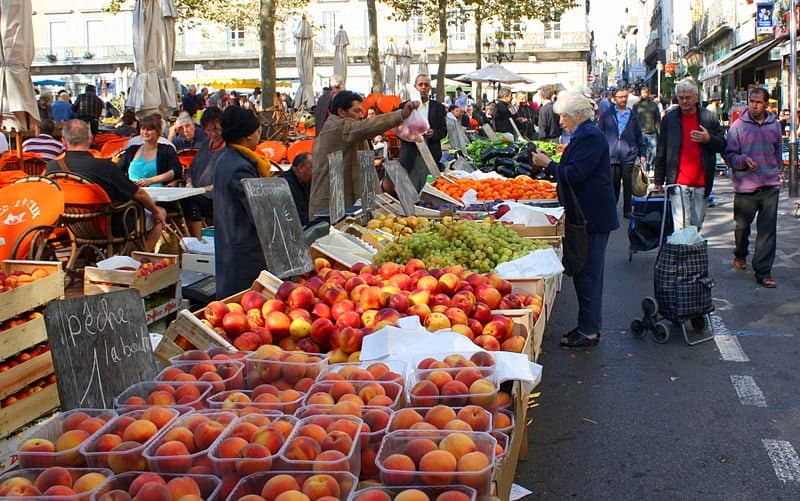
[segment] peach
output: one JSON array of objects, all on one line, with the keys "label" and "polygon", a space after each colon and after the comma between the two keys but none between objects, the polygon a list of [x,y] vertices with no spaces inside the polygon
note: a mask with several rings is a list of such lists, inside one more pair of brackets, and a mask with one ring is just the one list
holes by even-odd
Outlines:
[{"label": "peach", "polygon": [[116,473],[122,473],[128,471],[142,471],[146,470],[147,464],[142,454],[140,443],[132,441],[124,441],[115,447],[108,456],[108,466]]},{"label": "peach", "polygon": [[405,485],[413,483],[415,476],[416,466],[414,462],[409,456],[402,454],[392,454],[384,459],[382,463],[385,472],[381,475],[386,484],[391,485]]},{"label": "peach", "polygon": [[271,423],[273,427],[282,433],[284,437],[288,437],[291,433],[294,427],[294,423],[288,420],[284,419],[278,419]]},{"label": "peach", "polygon": [[27,440],[20,446],[20,450],[25,452],[48,453],[52,453],[56,451],[56,447],[54,443],[48,440],[44,439],[35,438]]},{"label": "peach", "polygon": [[450,453],[454,456],[456,460],[460,459],[463,455],[476,450],[476,445],[470,436],[464,433],[456,432],[446,435],[439,443],[439,449]]},{"label": "peach", "polygon": [[432,312],[423,322],[428,331],[434,332],[439,330],[451,328],[451,323],[449,318],[442,312]]},{"label": "peach", "polygon": [[338,450],[343,453],[348,454],[350,453],[353,445],[353,440],[346,432],[335,430],[334,431],[330,431],[320,444],[322,450]]},{"label": "peach", "polygon": [[476,337],[473,341],[475,344],[486,350],[493,351],[500,351],[500,343],[497,338],[490,335],[485,334],[486,330],[486,327],[484,327],[484,333]]},{"label": "peach", "polygon": [[70,471],[63,467],[55,466],[54,467],[50,467],[41,472],[36,478],[33,485],[41,492],[44,492],[52,486],[61,486],[72,487],[73,479]]},{"label": "peach", "polygon": [[367,424],[372,432],[383,430],[388,424],[390,417],[389,413],[382,409],[370,409],[363,413],[362,418],[365,424]]},{"label": "peach", "polygon": [[275,498],[275,501],[311,501],[311,499],[305,494],[299,491],[289,491],[281,494]]},{"label": "peach", "polygon": [[95,433],[107,423],[105,421],[99,418],[87,418],[76,428],[91,434]]},{"label": "peach", "polygon": [[166,486],[166,481],[158,474],[150,472],[146,472],[139,475],[132,481],[128,489],[131,496],[137,496],[143,486],[149,483],[153,483]]},{"label": "peach", "polygon": [[222,434],[226,427],[224,424],[214,420],[210,420],[197,426],[194,435],[197,451],[205,450],[210,447],[215,440]]},{"label": "peach", "polygon": [[71,488],[66,486],[60,485],[55,485],[42,492],[42,496],[49,498],[51,497],[70,496],[76,496],[77,493]]},{"label": "peach", "polygon": [[338,381],[330,385],[328,392],[332,397],[335,401],[339,401],[342,396],[346,394],[355,394],[356,390],[352,383],[345,381]]},{"label": "peach", "polygon": [[254,424],[250,422],[239,422],[231,428],[231,430],[228,436],[231,437],[240,437],[244,439],[249,442],[253,437],[258,430],[258,427]]},{"label": "peach", "polygon": [[458,411],[457,418],[467,423],[473,431],[484,431],[489,428],[490,416],[488,412],[479,406],[473,405],[467,405]]},{"label": "peach", "polygon": [[321,453],[321,447],[319,443],[308,437],[304,437],[295,437],[288,443],[284,453],[287,458],[292,460],[307,461],[312,461]]},{"label": "peach", "polygon": [[434,370],[427,374],[426,379],[431,382],[435,384],[440,392],[446,383],[453,381],[453,379],[449,372],[442,370]]},{"label": "peach", "polygon": [[406,446],[405,453],[412,459],[415,464],[419,464],[420,459],[427,453],[439,449],[435,442],[429,439],[419,438],[411,439]]},{"label": "peach", "polygon": [[34,486],[30,484],[19,484],[11,486],[3,492],[3,495],[9,497],[25,497],[40,496],[41,492]]},{"label": "peach", "polygon": [[250,494],[239,498],[239,501],[265,501],[265,500],[262,496]]},{"label": "peach", "polygon": [[512,424],[511,418],[504,412],[497,411],[493,413],[492,421],[493,425],[493,429],[498,430],[502,430],[506,428],[509,428]]},{"label": "peach", "polygon": [[89,472],[77,478],[72,486],[72,490],[78,493],[82,493],[90,491],[94,489],[104,482],[108,478],[104,474],[97,472]]},{"label": "peach", "polygon": [[350,465],[344,452],[334,449],[322,451],[317,457],[313,467],[314,471],[339,471],[344,472],[349,471]]},{"label": "peach", "polygon": [[[487,484],[488,476],[491,475],[491,471],[488,467],[490,466],[490,459],[483,453],[479,451],[474,451],[463,455],[457,462],[457,468],[460,473],[458,477],[458,483],[480,489]],[[475,474],[483,470],[486,471],[482,474]]]},{"label": "peach", "polygon": [[303,483],[302,488],[302,492],[308,496],[312,501],[316,501],[324,497],[329,496],[339,498],[341,494],[341,490],[338,482],[333,476],[326,474],[316,474],[307,478]]},{"label": "peach", "polygon": [[342,400],[331,407],[331,415],[339,415],[362,416],[362,411],[363,403],[357,396],[353,395],[358,401],[347,399],[347,394]]},{"label": "peach", "polygon": [[[427,453],[419,460],[419,471],[426,473],[421,475],[424,483],[430,485],[443,485],[452,483],[455,477],[454,473],[457,468],[457,461],[455,457],[451,452],[444,450],[435,450]],[[436,472],[436,474],[432,474],[427,472]]]},{"label": "peach", "polygon": [[442,386],[441,393],[442,397],[447,397],[446,400],[449,405],[457,406],[462,406],[466,404],[467,398],[469,391],[468,387],[463,383],[459,381],[451,381]]},{"label": "peach", "polygon": [[327,432],[323,427],[317,424],[312,423],[308,423],[298,428],[297,435],[300,436],[306,436],[311,438],[320,443],[326,438]]},{"label": "peach", "polygon": [[439,429],[443,429],[447,423],[455,419],[456,419],[456,412],[451,407],[443,405],[438,405],[428,410],[425,416],[425,421],[433,425]]},{"label": "peach", "polygon": [[93,445],[93,449],[98,452],[107,452],[113,449],[123,441],[120,435],[109,433],[100,436],[95,440]]},{"label": "peach", "polygon": [[410,427],[410,430],[415,430],[434,431],[438,430],[435,426],[429,423],[425,422],[420,422],[415,424]]},{"label": "peach", "polygon": [[147,404],[147,402],[144,398],[137,396],[133,396],[125,399],[123,403],[128,406],[143,406]]},{"label": "peach", "polygon": [[147,483],[141,487],[138,493],[133,499],[133,501],[171,501],[172,496],[169,490],[166,486],[159,483]]},{"label": "peach", "polygon": [[236,472],[240,475],[244,476],[261,471],[270,470],[272,463],[271,456],[274,454],[266,447],[256,443],[251,443],[242,448],[239,453],[240,460],[236,461],[235,466]]},{"label": "peach", "polygon": [[376,383],[369,383],[362,386],[361,387],[358,392],[358,396],[363,400],[365,404],[377,396],[381,396],[386,395],[386,391],[384,387],[380,384]]},{"label": "peach", "polygon": [[469,501],[470,497],[466,494],[460,491],[452,490],[448,490],[438,495],[435,501]]},{"label": "peach", "polygon": [[390,431],[408,429],[415,424],[424,421],[423,416],[419,414],[415,409],[405,408],[399,410],[394,414]]},{"label": "peach", "polygon": [[190,452],[183,442],[175,441],[168,441],[161,444],[155,451],[155,456],[170,457],[170,459],[157,460],[161,471],[172,472],[186,472],[192,465],[192,460],[189,456]]},{"label": "peach", "polygon": [[200,389],[196,386],[191,384],[185,384],[181,385],[176,389],[174,397],[177,404],[190,404],[195,402],[200,399],[201,393]]},{"label": "peach", "polygon": [[467,367],[460,370],[455,376],[455,380],[461,382],[468,388],[477,380],[483,378],[482,372],[478,369],[474,367]]},{"label": "peach", "polygon": [[470,403],[476,405],[488,408],[494,403],[497,391],[494,383],[486,379],[479,379],[472,383],[469,389],[470,397]]},{"label": "peach", "polygon": [[[56,441],[55,448],[59,455],[59,463],[63,465],[72,466],[79,466],[84,463],[83,456],[75,449],[87,439],[91,435],[87,432],[80,429],[74,429],[61,434]],[[64,452],[71,450],[73,452]]]},{"label": "peach", "polygon": [[352,501],[392,501],[392,497],[391,497],[385,492],[378,490],[373,490],[371,491],[365,492],[355,497]]},{"label": "peach", "polygon": [[272,454],[276,454],[282,445],[286,437],[278,428],[273,425],[267,425],[260,428],[254,435],[252,439],[252,443],[261,445],[267,448]]},{"label": "peach", "polygon": [[464,421],[460,419],[454,419],[446,424],[443,429],[449,431],[464,431],[469,432],[473,430],[469,424]]},{"label": "peach", "polygon": [[294,477],[286,474],[279,474],[269,479],[264,485],[261,492],[261,496],[267,501],[275,501],[276,498],[283,493],[289,491],[299,491],[300,487]]},{"label": "peach", "polygon": [[510,395],[504,391],[499,391],[493,404],[491,408],[510,408],[512,404],[512,400]]},{"label": "peach", "polygon": [[144,443],[158,432],[158,428],[153,422],[146,419],[138,419],[125,428],[122,437],[123,441],[133,441],[141,443]]},{"label": "peach", "polygon": [[147,396],[146,403],[149,405],[175,405],[175,400],[172,394],[166,391],[158,390],[151,393]]},{"label": "peach", "polygon": [[221,458],[237,458],[240,450],[250,443],[241,437],[228,437],[221,441],[217,448],[216,455]]},{"label": "peach", "polygon": [[98,497],[98,501],[132,501],[132,497],[127,491],[120,489],[115,489],[104,493]]},{"label": "peach", "polygon": [[332,405],[336,403],[336,401],[332,395],[328,393],[324,392],[316,392],[310,395],[309,395],[306,401],[306,405]]},{"label": "peach", "polygon": [[430,407],[436,405],[438,401],[439,393],[437,386],[432,382],[427,380],[423,380],[414,385],[414,386],[411,390],[411,400],[414,406]]},{"label": "peach", "polygon": [[77,429],[82,423],[91,418],[88,414],[78,411],[80,412],[75,412],[66,417],[62,423],[62,427],[63,431],[67,431]]}]

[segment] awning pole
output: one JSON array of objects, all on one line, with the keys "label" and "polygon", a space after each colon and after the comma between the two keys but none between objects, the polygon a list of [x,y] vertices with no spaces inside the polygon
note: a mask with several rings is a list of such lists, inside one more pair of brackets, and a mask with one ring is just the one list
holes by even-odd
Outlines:
[{"label": "awning pole", "polygon": [[797,86],[797,32],[796,5],[794,0],[790,1],[790,18],[789,22],[790,40],[789,102],[790,106],[791,121],[790,134],[789,181],[789,195],[792,197],[798,197],[797,155],[798,151],[797,144],[797,129],[798,125],[797,114],[798,105]]}]

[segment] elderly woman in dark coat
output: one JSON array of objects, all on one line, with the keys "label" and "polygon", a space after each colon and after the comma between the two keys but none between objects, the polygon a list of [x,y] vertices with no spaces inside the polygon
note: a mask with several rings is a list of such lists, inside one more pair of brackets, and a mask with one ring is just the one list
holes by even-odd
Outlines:
[{"label": "elderly woman in dark coat", "polygon": [[[560,125],[571,134],[571,141],[563,153],[560,163],[556,163],[543,153],[537,152],[532,157],[533,163],[558,179],[560,200],[565,207],[567,222],[579,222],[578,209],[584,215],[587,235],[587,256],[584,266],[573,277],[579,308],[577,327],[563,336],[560,344],[570,347],[595,346],[599,341],[602,325],[602,302],[605,254],[610,232],[619,227],[615,201],[612,187],[608,144],[603,134],[591,119],[595,114],[590,100],[580,93],[566,92],[560,94],[553,110],[560,115]],[[570,184],[577,200],[574,200],[569,188]]]},{"label": "elderly woman in dark coat", "polygon": [[250,111],[237,106],[230,106],[224,110],[221,118],[222,136],[226,145],[218,154],[214,167],[213,195],[215,240],[216,293],[220,299],[249,288],[262,270],[266,269],[265,260],[242,183],[243,178],[269,177],[269,162],[255,154],[255,149],[260,140],[261,127],[258,118]]}]

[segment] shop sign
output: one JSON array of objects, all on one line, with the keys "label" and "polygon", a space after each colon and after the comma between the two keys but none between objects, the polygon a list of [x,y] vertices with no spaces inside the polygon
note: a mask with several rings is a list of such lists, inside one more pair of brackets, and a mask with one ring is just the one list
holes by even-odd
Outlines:
[{"label": "shop sign", "polygon": [[664,76],[667,77],[674,77],[677,70],[677,66],[679,66],[675,63],[668,63],[664,65]]},{"label": "shop sign", "polygon": [[774,30],[773,13],[774,2],[757,2],[756,21],[756,36],[768,35],[772,35]]}]

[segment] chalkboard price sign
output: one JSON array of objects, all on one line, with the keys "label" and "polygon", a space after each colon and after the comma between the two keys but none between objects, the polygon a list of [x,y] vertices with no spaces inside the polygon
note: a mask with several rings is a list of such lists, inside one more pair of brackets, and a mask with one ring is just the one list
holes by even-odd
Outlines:
[{"label": "chalkboard price sign", "polygon": [[367,221],[371,218],[376,206],[376,197],[377,175],[375,168],[375,151],[358,151],[358,157],[361,175],[361,198],[362,212],[364,217]]},{"label": "chalkboard price sign", "polygon": [[49,303],[44,312],[46,326],[57,378],[57,384],[62,411],[77,408],[111,408],[115,397],[129,386],[140,381],[153,379],[157,373],[145,316],[144,304],[137,290],[130,289],[104,294],[84,296]]},{"label": "chalkboard price sign", "polygon": [[345,214],[344,185],[343,158],[343,152],[339,150],[328,155],[329,177],[329,218],[331,226],[333,226],[344,218]]},{"label": "chalkboard price sign", "polygon": [[297,209],[286,180],[279,177],[271,178],[248,178],[242,180],[259,239],[269,271],[280,278],[286,278],[303,274],[313,270],[313,263],[304,236]]},{"label": "chalkboard price sign", "polygon": [[407,172],[398,161],[392,160],[385,164],[386,170],[395,187],[395,191],[399,198],[404,216],[411,216],[415,214],[415,210],[414,206],[419,199],[419,194],[409,178]]}]

